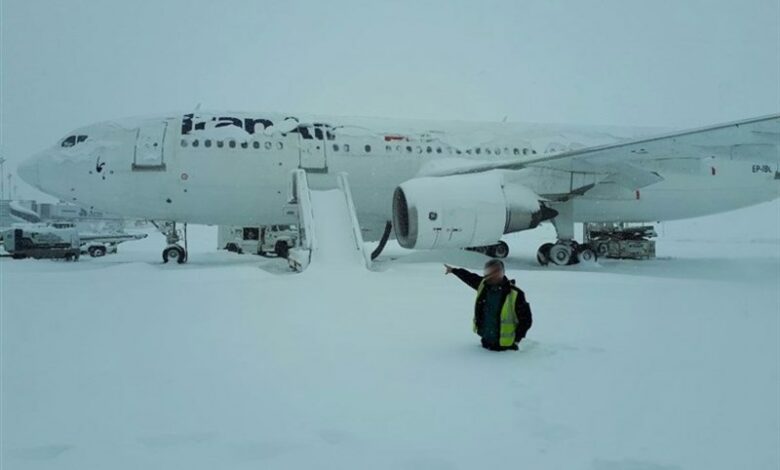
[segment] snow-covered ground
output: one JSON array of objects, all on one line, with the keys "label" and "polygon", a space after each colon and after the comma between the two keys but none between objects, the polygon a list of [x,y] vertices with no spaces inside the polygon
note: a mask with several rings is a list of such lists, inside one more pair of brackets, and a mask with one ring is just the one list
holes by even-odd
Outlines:
[{"label": "snow-covered ground", "polygon": [[780,206],[775,202],[743,211],[659,226],[658,259],[651,261],[603,261],[594,267],[540,268],[533,259],[538,244],[554,237],[551,227],[507,237],[514,253],[508,261],[509,273],[526,292],[534,312],[534,326],[518,352],[493,353],[481,349],[470,328],[473,292],[452,276],[443,276],[442,261],[479,269],[485,258],[467,252],[409,253],[392,244],[371,273],[357,264],[316,262],[303,274],[287,273],[284,262],[215,251],[216,228],[190,227],[190,264],[161,264],[162,236],[122,245],[119,254],[75,263],[2,259],[2,461],[4,469],[396,468],[425,469],[515,468],[568,470],[775,469],[780,465]]}]

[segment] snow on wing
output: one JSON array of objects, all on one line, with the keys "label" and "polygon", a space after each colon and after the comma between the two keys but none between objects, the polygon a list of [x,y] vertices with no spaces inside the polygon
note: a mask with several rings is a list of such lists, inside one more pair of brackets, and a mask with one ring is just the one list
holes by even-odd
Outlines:
[{"label": "snow on wing", "polygon": [[695,159],[718,156],[741,160],[775,164],[780,162],[780,115],[772,115],[647,138],[559,153],[520,161],[516,159],[479,164],[444,167],[439,170],[429,169],[425,176],[448,176],[458,174],[477,173],[496,169],[515,170],[532,167],[542,167],[571,172],[609,175],[612,180],[627,187],[640,188],[662,180],[657,173],[641,167],[641,161],[676,158]]}]

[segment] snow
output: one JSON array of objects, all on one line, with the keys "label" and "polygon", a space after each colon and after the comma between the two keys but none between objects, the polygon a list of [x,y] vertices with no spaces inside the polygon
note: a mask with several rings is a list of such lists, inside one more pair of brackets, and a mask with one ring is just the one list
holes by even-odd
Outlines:
[{"label": "snow", "polygon": [[541,198],[531,189],[521,184],[508,182],[505,182],[504,189],[507,201],[511,201],[511,208],[515,211],[522,211],[526,213],[533,214],[540,210],[540,202]]},{"label": "snow", "polygon": [[348,205],[344,193],[340,189],[324,191],[310,191],[314,222],[315,238],[315,248],[312,254],[312,270],[330,269],[334,266],[340,266],[359,267],[363,266],[362,254],[357,245],[352,230],[352,223]]},{"label": "snow", "polygon": [[8,203],[8,219],[0,221],[0,227],[7,228],[14,224],[23,224],[36,223],[40,221],[40,217],[38,213],[26,207],[19,201],[10,200]]},{"label": "snow", "polygon": [[[369,468],[460,469],[501,467],[606,470],[777,468],[780,463],[780,319],[780,244],[777,202],[751,209],[768,221],[754,238],[752,226],[742,225],[742,237],[761,239],[750,243],[699,228],[735,225],[743,211],[659,227],[658,259],[651,261],[603,261],[592,267],[542,268],[534,264],[535,248],[554,234],[548,225],[506,238],[514,253],[507,263],[510,275],[527,293],[536,321],[519,352],[493,353],[481,349],[470,329],[473,292],[452,276],[443,276],[442,261],[478,270],[485,258],[469,252],[407,252],[392,243],[371,271],[327,257],[346,246],[318,229],[317,235],[328,249],[304,274],[290,274],[283,261],[213,251],[216,227],[190,227],[190,263],[162,265],[159,256],[165,240],[158,234],[120,246],[119,254],[74,263],[0,259],[2,298],[2,459],[7,469],[152,468]],[[316,195],[315,206],[340,193]]]}]

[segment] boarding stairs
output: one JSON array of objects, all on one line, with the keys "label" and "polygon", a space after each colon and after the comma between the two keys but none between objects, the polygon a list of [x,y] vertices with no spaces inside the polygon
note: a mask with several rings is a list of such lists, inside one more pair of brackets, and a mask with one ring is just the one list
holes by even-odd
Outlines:
[{"label": "boarding stairs", "polygon": [[326,190],[313,190],[309,188],[306,172],[301,169],[292,171],[291,199],[290,203],[297,206],[299,225],[299,238],[297,246],[290,251],[288,259],[291,268],[299,272],[308,269],[327,269],[356,267],[371,268],[371,256],[364,243],[346,173],[338,173],[337,178],[337,188]]}]

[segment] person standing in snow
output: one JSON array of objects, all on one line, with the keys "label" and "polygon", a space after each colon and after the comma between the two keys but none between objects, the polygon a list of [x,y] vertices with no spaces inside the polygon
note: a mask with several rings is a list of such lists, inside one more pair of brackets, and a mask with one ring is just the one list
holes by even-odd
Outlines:
[{"label": "person standing in snow", "polygon": [[491,259],[484,264],[484,277],[464,269],[453,267],[445,264],[445,274],[453,274],[465,283],[477,291],[474,309],[473,326],[473,331],[481,337],[482,347],[491,351],[518,350],[518,344],[525,336],[532,324],[532,317],[530,306],[526,301],[524,292],[515,286],[515,281],[506,278],[503,261],[496,259]]}]

